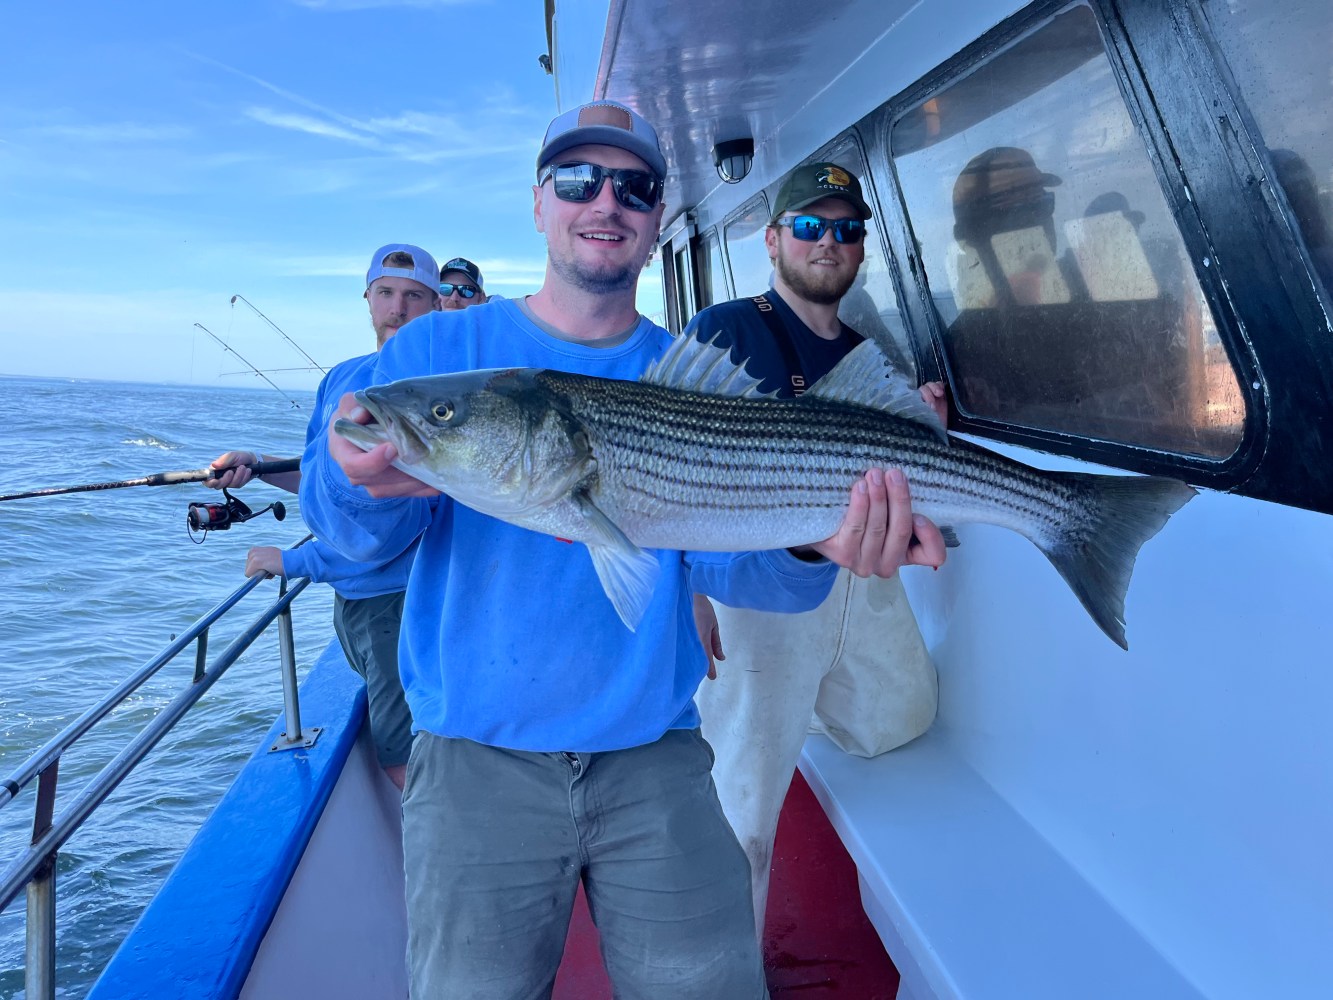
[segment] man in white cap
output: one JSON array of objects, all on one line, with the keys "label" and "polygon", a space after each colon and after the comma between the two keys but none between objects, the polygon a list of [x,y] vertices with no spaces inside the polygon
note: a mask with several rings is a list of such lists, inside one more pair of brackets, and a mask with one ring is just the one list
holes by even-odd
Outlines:
[{"label": "man in white cap", "polygon": [[[370,730],[379,763],[396,786],[402,790],[412,741],[412,722],[398,674],[398,641],[405,589],[416,545],[368,562],[350,559],[316,538],[301,547],[285,550],[270,546],[251,547],[247,555],[245,576],[311,577],[312,581],[329,583],[335,591],[334,624],[348,662],[366,681]],[[367,270],[364,297],[368,303],[378,351],[408,322],[431,311],[438,297],[436,262],[424,249],[406,244],[389,244],[376,251]],[[357,372],[377,356],[374,352],[336,364],[320,383],[306,441],[322,432],[347,386],[358,386]],[[222,471],[207,486],[238,488],[251,479],[250,465],[260,459],[253,451],[233,451],[220,456],[211,466]],[[295,492],[299,487],[301,471],[265,476],[267,483]]]},{"label": "man in white cap", "polygon": [[[691,592],[698,590],[737,604],[793,611],[814,607],[827,593],[839,561],[865,572],[892,573],[902,561],[942,562],[943,541],[927,520],[913,523],[906,487],[890,492],[878,470],[853,490],[847,521],[833,538],[798,552],[699,553],[655,550],[659,580],[635,632],[620,622],[585,548],[480,514],[391,467],[397,452],[387,443],[365,452],[332,432],[306,450],[301,513],[319,536],[359,557],[398,550],[421,534],[402,621],[401,672],[417,730],[403,802],[412,996],[504,1000],[550,995],[577,889],[583,884],[617,996],[631,1000],[759,1000],[767,995],[750,902],[748,865],[718,803],[692,697],[707,664],[691,624]],[[539,292],[476,309],[430,313],[388,344],[367,374],[367,384],[466,369],[529,366],[621,379],[635,379],[667,348],[672,336],[636,312],[636,284],[660,230],[665,163],[653,127],[624,105],[602,100],[561,113],[549,126],[537,162],[533,220],[548,242],[547,272]],[[338,415],[365,423],[370,416],[346,396]]]}]

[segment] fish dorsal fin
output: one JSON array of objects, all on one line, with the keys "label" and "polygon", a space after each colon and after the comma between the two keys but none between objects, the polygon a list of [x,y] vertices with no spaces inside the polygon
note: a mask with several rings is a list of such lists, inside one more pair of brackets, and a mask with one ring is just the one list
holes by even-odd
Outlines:
[{"label": "fish dorsal fin", "polygon": [[767,398],[776,394],[760,392],[759,382],[732,361],[730,351],[692,337],[682,335],[677,337],[664,354],[645,371],[639,381],[649,384],[714,395],[750,398]]},{"label": "fish dorsal fin", "polygon": [[947,431],[930,405],[923,400],[918,389],[892,367],[874,340],[866,340],[850,352],[826,375],[808,389],[802,398],[808,399],[812,397],[854,404],[887,411],[899,417],[927,426],[943,440],[948,441]]}]

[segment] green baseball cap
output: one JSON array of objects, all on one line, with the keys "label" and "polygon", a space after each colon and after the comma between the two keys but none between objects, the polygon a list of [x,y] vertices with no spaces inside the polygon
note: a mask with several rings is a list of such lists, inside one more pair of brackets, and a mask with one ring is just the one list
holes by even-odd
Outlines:
[{"label": "green baseball cap", "polygon": [[824,198],[838,198],[848,202],[857,210],[861,219],[866,220],[872,218],[872,212],[863,197],[860,182],[851,172],[836,164],[827,162],[806,165],[796,168],[788,177],[779,190],[771,220],[775,220],[787,212],[798,211]]}]

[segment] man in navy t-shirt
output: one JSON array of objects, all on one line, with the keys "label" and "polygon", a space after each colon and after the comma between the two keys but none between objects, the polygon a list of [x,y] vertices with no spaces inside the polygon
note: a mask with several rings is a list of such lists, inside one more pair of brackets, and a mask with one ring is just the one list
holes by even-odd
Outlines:
[{"label": "man in navy t-shirt", "polygon": [[[717,678],[703,683],[696,697],[704,733],[715,751],[714,779],[723,808],[750,860],[757,932],[762,936],[773,840],[779,814],[814,710],[816,726],[848,751],[869,757],[916,738],[930,725],[936,709],[936,677],[898,578],[864,578],[842,571],[828,600],[812,612],[783,615],[711,604],[696,595],[695,618],[709,656],[721,656],[721,634],[726,633],[734,655]],[[731,348],[732,359],[760,381],[760,389],[787,397],[799,395],[834,368],[864,338],[838,318],[839,304],[852,285],[863,261],[866,224],[872,214],[855,175],[837,164],[824,162],[798,167],[780,189],[764,241],[774,269],[773,287],[763,294],[707,307],[696,315],[684,334]],[[943,386],[932,382],[921,390],[943,421],[945,413]]]}]

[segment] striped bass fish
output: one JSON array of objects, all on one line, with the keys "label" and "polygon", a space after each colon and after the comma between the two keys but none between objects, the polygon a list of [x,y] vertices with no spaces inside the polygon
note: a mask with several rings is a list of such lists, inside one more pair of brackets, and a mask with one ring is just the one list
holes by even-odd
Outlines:
[{"label": "striped bass fish", "polygon": [[355,394],[375,423],[336,422],[334,431],[366,450],[387,441],[399,452],[394,466],[479,511],[519,526],[587,544],[602,585],[627,627],[635,628],[654,588],[659,563],[644,548],[726,551],[785,548],[814,543],[834,535],[843,520],[852,486],[870,467],[903,469],[911,489],[913,509],[943,527],[969,523],[999,524],[1028,538],[1046,555],[1102,630],[1125,649],[1124,599],[1138,551],[1196,491],[1177,479],[1041,471],[949,435],[917,390],[890,368],[872,340],[861,344],[824,378],[795,400],[767,396],[725,350],[683,336],[636,382],[530,368],[462,372],[402,380]]}]

